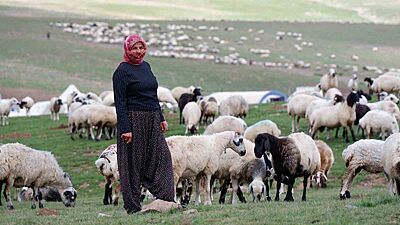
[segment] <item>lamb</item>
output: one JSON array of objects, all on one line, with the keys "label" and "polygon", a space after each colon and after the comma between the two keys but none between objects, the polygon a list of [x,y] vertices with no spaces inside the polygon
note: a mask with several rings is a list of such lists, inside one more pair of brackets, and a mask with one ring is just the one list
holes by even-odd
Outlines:
[{"label": "lamb", "polygon": [[260,133],[268,133],[277,137],[278,137],[281,135],[281,131],[278,127],[273,121],[269,120],[263,120],[261,121],[260,121],[247,128],[244,134],[244,137],[252,142],[254,142],[255,137]]},{"label": "lamb", "polygon": [[342,153],[342,157],[345,162],[347,169],[345,173],[342,178],[342,181],[340,193],[340,199],[344,200],[351,197],[349,189],[354,178],[359,172],[363,169],[370,173],[378,173],[383,172],[383,168],[382,157],[383,151],[384,141],[376,140],[360,140],[348,146]]},{"label": "lamb", "polygon": [[176,100],[176,101],[180,101],[179,100],[182,94],[186,93],[190,94],[191,92],[192,94],[195,88],[194,86],[190,86],[187,88],[181,87],[180,86],[173,88],[171,91],[171,92],[173,96]]},{"label": "lamb", "polygon": [[350,92],[351,91],[357,91],[358,87],[357,78],[357,74],[353,74],[352,77],[353,78],[349,80],[347,86]]},{"label": "lamb", "polygon": [[320,80],[320,87],[324,95],[329,88],[338,88],[338,80],[336,75],[336,71],[335,70],[331,68],[328,73],[328,74],[323,75]]},{"label": "lamb", "polygon": [[225,131],[234,131],[238,133],[243,135],[244,134],[247,127],[247,125],[245,121],[239,118],[238,118],[231,116],[220,116],[211,124],[205,129],[204,134],[204,135],[208,135],[217,133]]},{"label": "lamb", "polygon": [[379,102],[369,103],[367,105],[371,110],[375,110],[379,109],[390,113],[394,115],[397,120],[399,120],[400,118],[400,112],[399,108],[394,102],[390,101],[377,101]]},{"label": "lamb", "polygon": [[199,88],[195,88],[193,91],[193,94],[190,94],[186,93],[182,94],[178,102],[178,104],[180,112],[180,119],[179,124],[182,124],[182,111],[185,106],[188,102],[197,102],[198,97],[201,96],[201,90]]},{"label": "lamb", "polygon": [[288,137],[278,138],[267,133],[263,133],[256,136],[255,142],[254,153],[257,158],[261,158],[265,152],[271,153],[273,166],[275,173],[274,178],[278,183],[275,201],[279,201],[279,191],[281,183],[288,184],[288,190],[284,201],[294,201],[292,194],[292,190],[296,177],[304,177],[303,184],[303,191],[302,200],[306,202],[306,190],[308,179],[309,177],[319,171],[321,166],[319,151],[315,143],[311,137],[303,133],[291,133]]},{"label": "lamb", "polygon": [[[117,159],[117,144],[112,144],[105,149],[100,155],[98,159],[96,160],[95,164],[100,174],[104,176],[106,181],[105,188],[105,192],[103,200],[103,205],[107,205],[111,204],[118,205],[118,202],[120,194],[119,172],[118,168]],[[114,194],[112,194],[112,185],[117,182]]]},{"label": "lamb", "polygon": [[373,132],[379,133],[383,140],[391,134],[400,132],[399,131],[399,127],[396,118],[391,114],[385,111],[381,110],[373,110],[366,113],[365,116],[360,119],[359,124],[362,129],[366,131],[368,139],[372,138]]},{"label": "lamb", "polygon": [[198,127],[200,120],[201,116],[201,112],[200,108],[197,103],[193,102],[188,102],[190,103],[187,103],[182,112],[183,116],[183,119],[186,127],[185,134],[186,134],[190,131],[191,134],[196,134],[198,131]]},{"label": "lamb", "polygon": [[244,118],[247,116],[249,110],[249,106],[247,102],[242,96],[238,95],[233,95],[221,101],[219,109],[221,117],[222,116],[233,116],[237,117]]},{"label": "lamb", "polygon": [[343,96],[343,95],[339,89],[335,88],[329,88],[326,93],[325,96],[326,99],[330,100],[334,100],[335,96]]},{"label": "lamb", "polygon": [[2,99],[0,102],[0,114],[1,124],[2,126],[9,125],[9,121],[8,117],[12,107],[19,104],[18,100],[15,98],[13,97],[9,99]]},{"label": "lamb", "polygon": [[34,101],[31,97],[27,96],[28,97],[23,98],[20,103],[19,105],[21,109],[25,107],[26,109],[26,116],[30,117],[30,113],[29,112],[32,107],[34,103]]},{"label": "lamb", "polygon": [[299,125],[300,118],[305,118],[306,111],[311,102],[321,99],[318,97],[303,94],[299,94],[297,95],[296,95],[289,101],[287,105],[287,109],[288,115],[292,117],[292,132],[299,131],[300,129],[300,123]]},{"label": "lamb", "polygon": [[[356,118],[355,108],[357,103],[359,99],[357,93],[351,92],[347,97],[345,102],[336,104],[335,106],[321,108],[314,111],[309,118],[310,122],[310,135],[314,138],[316,134],[319,129],[324,127],[331,128],[337,128],[341,126],[344,127],[344,133],[347,134],[347,128],[348,126],[352,136],[354,142],[355,138],[352,126]],[[346,135],[346,142],[348,142],[348,135]]]},{"label": "lamb", "polygon": [[59,166],[54,156],[48,152],[36,150],[19,143],[13,143],[0,146],[0,180],[5,180],[5,195],[8,209],[14,209],[10,195],[10,191],[11,187],[23,187],[25,186],[33,188],[34,192],[34,198],[32,204],[32,209],[36,208],[36,202],[39,201],[39,207],[43,209],[43,204],[39,190],[42,187],[48,186],[56,188],[59,192],[65,206],[70,207],[70,206],[74,207],[77,195],[70,178]]},{"label": "lamb", "polygon": [[[321,140],[316,140],[315,143],[319,151],[320,155],[321,166],[319,171],[314,175],[312,177],[312,181],[313,179],[316,183],[317,187],[322,187],[322,188],[326,187],[326,183],[328,180],[327,176],[334,162],[334,157],[332,149],[323,141]],[[312,183],[313,182],[310,182],[310,187]]]},{"label": "lamb", "polygon": [[391,195],[397,194],[395,195],[400,195],[400,156],[399,145],[400,133],[396,133],[391,135],[385,142],[383,146],[382,159],[382,164],[386,178],[388,179],[388,190]]},{"label": "lamb", "polygon": [[51,120],[55,120],[53,121],[59,120],[59,112],[62,105],[63,104],[61,99],[54,97],[52,99],[51,97],[50,104]]},{"label": "lamb", "polygon": [[242,156],[247,152],[243,143],[243,137],[232,131],[226,131],[217,134],[200,136],[173,136],[166,139],[168,145],[171,152],[174,176],[174,184],[177,185],[180,179],[188,179],[196,176],[196,205],[199,205],[200,191],[200,179],[202,175],[206,175],[206,198],[205,205],[211,205],[211,193],[210,184],[211,176],[217,171],[220,157],[223,152],[229,147]]}]

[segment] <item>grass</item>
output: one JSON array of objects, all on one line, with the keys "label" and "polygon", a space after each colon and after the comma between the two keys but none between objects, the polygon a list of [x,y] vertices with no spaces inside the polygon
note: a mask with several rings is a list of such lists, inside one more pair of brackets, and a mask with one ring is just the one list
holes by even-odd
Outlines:
[{"label": "grass", "polygon": [[[319,190],[313,189],[307,191],[308,202],[301,202],[301,181],[297,179],[294,197],[295,203],[275,202],[264,202],[257,204],[252,203],[233,205],[217,205],[218,194],[214,196],[214,206],[196,206],[190,205],[189,209],[196,209],[197,213],[188,215],[179,210],[164,214],[153,213],[142,215],[127,216],[121,205],[117,207],[102,205],[103,187],[103,178],[96,170],[94,163],[99,153],[109,145],[116,142],[114,140],[97,142],[80,139],[72,141],[64,128],[67,119],[64,115],[56,123],[45,116],[26,118],[11,118],[10,126],[0,128],[0,143],[19,142],[35,148],[53,152],[64,170],[71,174],[74,185],[78,192],[77,204],[75,208],[66,208],[60,203],[46,203],[45,207],[57,212],[58,216],[45,216],[37,215],[40,211],[30,209],[30,203],[15,203],[16,210],[11,212],[6,209],[4,205],[0,208],[1,223],[10,224],[66,224],[70,223],[89,224],[119,224],[133,222],[137,224],[279,224],[356,224],[399,223],[399,213],[400,199],[389,195],[384,185],[374,180],[364,172],[357,176],[352,186],[352,199],[344,201],[339,200],[340,179],[346,169],[341,157],[341,152],[347,145],[343,139],[333,139],[326,141],[334,151],[335,162],[330,175],[328,188]],[[277,123],[284,135],[290,134],[291,124],[283,105],[279,103],[252,106],[249,115],[245,120],[249,126],[262,119],[270,119]],[[178,114],[166,114],[170,127],[166,136],[184,134],[184,127],[178,124]],[[107,214],[112,217],[100,217],[99,213]],[[302,130],[306,130],[306,123],[301,123]],[[252,198],[246,193],[246,197],[249,202]],[[276,193],[274,187],[270,194]],[[325,136],[320,137],[325,141]]]}]

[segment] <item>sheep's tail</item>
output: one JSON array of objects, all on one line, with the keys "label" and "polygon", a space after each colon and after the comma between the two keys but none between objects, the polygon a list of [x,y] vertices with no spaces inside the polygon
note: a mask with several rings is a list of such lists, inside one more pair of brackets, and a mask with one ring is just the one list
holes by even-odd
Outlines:
[{"label": "sheep's tail", "polygon": [[349,164],[353,157],[353,151],[352,151],[348,148],[346,148],[342,153],[342,157],[345,162],[346,166],[347,168]]}]

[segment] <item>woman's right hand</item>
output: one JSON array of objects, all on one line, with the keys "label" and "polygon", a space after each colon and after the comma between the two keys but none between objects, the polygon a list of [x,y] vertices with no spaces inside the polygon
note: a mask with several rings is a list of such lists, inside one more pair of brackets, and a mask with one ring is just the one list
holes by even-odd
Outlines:
[{"label": "woman's right hand", "polygon": [[125,133],[121,135],[122,140],[129,144],[130,143],[132,142],[132,133],[130,132],[126,133]]}]

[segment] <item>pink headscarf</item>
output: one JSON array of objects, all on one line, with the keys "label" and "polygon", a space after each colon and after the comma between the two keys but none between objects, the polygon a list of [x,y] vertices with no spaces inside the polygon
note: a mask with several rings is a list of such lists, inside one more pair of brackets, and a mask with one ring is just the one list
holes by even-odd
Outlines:
[{"label": "pink headscarf", "polygon": [[[134,65],[141,64],[143,61],[147,48],[147,46],[144,39],[140,36],[136,34],[134,34],[127,37],[124,42],[124,53],[123,57],[124,61]],[[129,51],[132,46],[138,42],[142,42],[145,48],[145,50],[140,52],[141,53],[133,54],[129,54]]]}]

